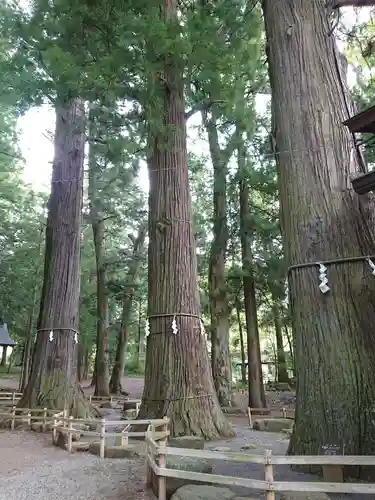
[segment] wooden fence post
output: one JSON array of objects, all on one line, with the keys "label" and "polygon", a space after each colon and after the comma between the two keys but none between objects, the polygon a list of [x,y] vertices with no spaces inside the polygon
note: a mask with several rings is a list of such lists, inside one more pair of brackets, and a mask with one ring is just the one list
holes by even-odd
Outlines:
[{"label": "wooden fence post", "polygon": [[163,452],[163,448],[166,448],[166,443],[163,439],[163,442],[160,443],[158,447],[158,463],[159,467],[158,484],[158,500],[166,500],[166,477],[163,475],[164,473],[163,469],[166,469],[166,456],[164,450]]},{"label": "wooden fence post", "polygon": [[57,419],[55,415],[54,416],[53,420],[52,435],[52,443],[55,444],[57,437]]},{"label": "wooden fence post", "polygon": [[150,487],[152,483],[152,479],[151,468],[149,464],[150,447],[149,444],[148,440],[150,439],[151,433],[151,424],[147,427],[145,439],[146,445],[146,469],[145,473],[146,477],[146,488]]},{"label": "wooden fence post", "polygon": [[251,409],[249,406],[247,409],[249,423],[249,427],[252,428],[252,420]]},{"label": "wooden fence post", "polygon": [[90,394],[89,399],[90,405],[92,402],[92,397]]},{"label": "wooden fence post", "polygon": [[72,453],[73,431],[73,416],[69,416],[68,430],[68,434],[67,449],[69,453]]},{"label": "wooden fence post", "polygon": [[12,406],[16,405],[15,404],[15,392],[13,392],[12,395]]},{"label": "wooden fence post", "polygon": [[282,408],[281,411],[282,412],[282,416],[283,418],[287,418],[287,413],[286,408]]},{"label": "wooden fence post", "polygon": [[104,458],[105,454],[105,443],[106,423],[106,419],[104,418],[101,419],[100,436],[100,458]]},{"label": "wooden fence post", "polygon": [[128,432],[126,427],[121,433],[121,446],[123,447],[128,446]]},{"label": "wooden fence post", "polygon": [[16,408],[13,404],[12,411],[11,427],[11,431],[13,431],[15,427],[15,418],[16,412]]},{"label": "wooden fence post", "polygon": [[28,421],[28,426],[31,430],[31,422],[32,424],[31,415],[31,411],[28,411],[27,416],[28,418],[27,423]]},{"label": "wooden fence post", "polygon": [[67,427],[67,423],[65,419],[67,419],[68,415],[68,411],[69,410],[65,409],[63,411],[63,427]]},{"label": "wooden fence post", "polygon": [[[272,453],[271,449],[266,451],[265,460],[265,481],[272,483],[274,480],[273,468],[272,463]],[[267,490],[266,495],[266,500],[274,500],[276,499],[274,490]]]},{"label": "wooden fence post", "polygon": [[43,411],[43,432],[47,431],[46,430],[47,420],[47,408],[44,408]]}]

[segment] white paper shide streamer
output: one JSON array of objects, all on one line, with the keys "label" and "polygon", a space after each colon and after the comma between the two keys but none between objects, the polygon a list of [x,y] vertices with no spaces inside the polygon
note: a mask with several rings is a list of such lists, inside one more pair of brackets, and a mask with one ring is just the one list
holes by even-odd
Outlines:
[{"label": "white paper shide streamer", "polygon": [[369,258],[368,257],[367,261],[372,270],[372,273],[375,277],[375,265],[373,261]]},{"label": "white paper shide streamer", "polygon": [[176,316],[173,316],[172,325],[172,331],[174,335],[177,335],[178,333],[178,329],[176,320]]},{"label": "white paper shide streamer", "polygon": [[145,329],[145,333],[146,339],[150,334],[150,327],[149,322],[150,321],[146,320]]},{"label": "white paper shide streamer", "polygon": [[52,342],[54,337],[53,334],[53,330],[51,330],[49,334],[49,341]]},{"label": "white paper shide streamer", "polygon": [[327,268],[323,264],[319,264],[319,278],[320,282],[319,287],[320,291],[324,294],[331,290],[330,289],[328,285],[328,279],[326,274]]},{"label": "white paper shide streamer", "polygon": [[78,342],[78,334],[76,331],[74,334],[74,341],[76,345]]},{"label": "white paper shide streamer", "polygon": [[201,335],[205,335],[205,330],[204,325],[202,320],[200,318],[200,331]]}]

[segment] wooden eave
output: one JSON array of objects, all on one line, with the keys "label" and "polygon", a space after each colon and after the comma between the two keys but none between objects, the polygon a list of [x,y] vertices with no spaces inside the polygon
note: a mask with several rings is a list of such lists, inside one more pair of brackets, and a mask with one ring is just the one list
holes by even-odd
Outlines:
[{"label": "wooden eave", "polygon": [[375,134],[375,105],[343,122],[343,124],[349,128],[350,132],[355,133],[371,133]]}]

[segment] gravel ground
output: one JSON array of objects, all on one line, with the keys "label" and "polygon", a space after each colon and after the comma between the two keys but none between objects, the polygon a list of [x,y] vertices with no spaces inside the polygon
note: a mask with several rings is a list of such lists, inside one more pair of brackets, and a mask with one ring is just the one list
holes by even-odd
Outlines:
[{"label": "gravel ground", "polygon": [[65,451],[51,446],[50,436],[24,432],[16,432],[0,431],[0,500],[73,500],[153,500],[155,496],[144,490],[144,460],[140,458],[136,460],[114,460],[108,459],[102,460],[92,455],[78,453],[71,455]]},{"label": "gravel ground", "polygon": [[[11,433],[0,429],[0,500],[131,500],[154,500],[152,493],[144,490],[144,459],[126,460],[102,460],[95,456],[84,453],[69,454],[65,451],[52,446],[50,434],[45,435],[20,431]],[[284,455],[289,441],[284,434],[254,431],[248,428],[247,418],[234,416],[233,421],[237,430],[237,438],[207,443],[206,448],[224,447],[240,452],[242,447],[247,444],[255,446],[247,452],[264,455],[267,449],[271,449],[274,455]],[[261,465],[236,462],[214,461],[214,472],[223,475],[264,479],[264,469]],[[275,471],[275,479],[282,481],[319,481],[318,477],[293,471],[287,466],[276,466]],[[130,392],[132,397],[140,397],[143,387],[143,379],[125,378],[123,387]],[[375,495],[331,495],[333,500],[373,500]],[[256,499],[264,499],[264,492],[247,490],[243,488],[232,488],[238,493]],[[17,389],[17,380],[0,380],[0,387],[8,387],[13,390]],[[239,406],[246,405],[246,396],[242,395],[237,402]],[[91,390],[86,383],[85,393],[90,394]]]}]

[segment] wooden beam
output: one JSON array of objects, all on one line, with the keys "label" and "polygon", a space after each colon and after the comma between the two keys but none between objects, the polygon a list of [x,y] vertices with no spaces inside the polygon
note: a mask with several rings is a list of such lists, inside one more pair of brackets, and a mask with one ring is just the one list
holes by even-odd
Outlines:
[{"label": "wooden beam", "polygon": [[375,0],[333,0],[333,8],[339,8],[348,6],[357,7],[375,6]]}]

